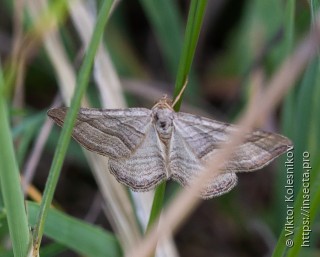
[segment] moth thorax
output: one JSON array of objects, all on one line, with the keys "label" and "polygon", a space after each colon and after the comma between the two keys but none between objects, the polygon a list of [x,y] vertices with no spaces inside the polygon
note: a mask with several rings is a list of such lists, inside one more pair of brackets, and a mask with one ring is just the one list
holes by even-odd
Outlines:
[{"label": "moth thorax", "polygon": [[153,120],[154,124],[159,136],[162,141],[166,141],[170,139],[171,137],[172,132],[173,128],[173,115],[174,115],[173,111],[167,108],[154,108],[153,111]]}]

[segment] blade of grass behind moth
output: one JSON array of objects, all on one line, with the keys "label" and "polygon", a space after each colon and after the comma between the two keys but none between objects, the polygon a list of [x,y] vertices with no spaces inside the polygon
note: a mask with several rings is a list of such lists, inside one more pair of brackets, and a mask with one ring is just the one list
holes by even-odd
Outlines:
[{"label": "blade of grass behind moth", "polygon": [[[174,94],[174,98],[178,96],[187,80],[190,72],[193,59],[195,53],[196,47],[200,33],[205,11],[207,0],[199,1],[194,0],[190,2],[190,7],[186,29],[184,43],[182,50],[182,55],[181,53],[179,64],[178,71],[175,84]],[[182,98],[180,98],[177,103],[174,107],[175,111],[179,111],[182,102]]]},{"label": "blade of grass behind moth", "polygon": [[108,19],[110,10],[113,2],[112,0],[104,0],[102,3],[96,25],[85,57],[77,78],[77,87],[68,112],[62,131],[50,170],[43,197],[33,236],[35,250],[38,252],[43,233],[45,220],[49,210],[60,173],[64,157],[65,156],[70,139],[73,125],[75,121],[82,97],[83,96],[89,81],[89,77],[93,62],[98,46],[102,36],[105,25]]},{"label": "blade of grass behind moth", "polygon": [[0,175],[1,191],[6,211],[6,216],[8,224],[10,236],[13,248],[14,256],[21,257],[27,256],[31,238],[30,236],[24,202],[23,194],[21,188],[18,164],[15,156],[12,136],[11,134],[9,122],[9,117],[6,104],[8,104],[4,95],[4,81],[2,75],[2,69],[0,64],[0,115],[1,119],[0,140],[1,144],[0,165]]},{"label": "blade of grass behind moth", "polygon": [[[191,68],[193,57],[195,52],[196,46],[198,40],[205,11],[206,3],[208,1],[201,1],[193,0],[190,5],[190,7],[187,24],[184,43],[180,59],[178,71],[175,88],[174,95],[176,97],[178,96],[187,80]],[[159,216],[162,209],[163,200],[165,191],[165,182],[159,185],[156,189],[153,203],[148,224],[148,230],[150,227],[155,225],[154,222]],[[182,99],[181,97],[177,103],[174,107],[175,111],[179,111]]]}]

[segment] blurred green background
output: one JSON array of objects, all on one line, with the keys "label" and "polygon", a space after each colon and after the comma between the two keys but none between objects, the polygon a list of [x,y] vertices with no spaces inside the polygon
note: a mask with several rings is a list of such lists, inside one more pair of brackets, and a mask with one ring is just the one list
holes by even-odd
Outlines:
[{"label": "blurred green background", "polygon": [[[298,247],[288,253],[285,247],[285,237],[279,237],[284,226],[286,217],[285,188],[287,177],[284,157],[255,173],[239,174],[239,185],[229,193],[218,198],[202,202],[174,237],[179,256],[271,256],[277,244],[280,253],[274,256],[320,256],[319,225],[317,206],[320,159],[320,88],[319,57],[317,54],[310,62],[293,89],[289,92],[264,125],[262,129],[283,134],[291,139],[294,144],[294,190],[296,198],[301,187],[303,151],[309,152],[312,169],[311,182],[311,196],[315,203],[312,210],[313,220],[310,247]],[[318,13],[319,1],[242,0],[238,1],[209,0],[207,6],[189,80],[181,110],[228,122],[234,122],[242,112],[253,92],[250,88],[252,72],[258,68],[266,82],[275,74],[286,57],[292,53],[299,42],[309,31]],[[176,78],[190,2],[171,0],[142,0],[138,1],[120,1],[115,5],[106,27],[103,42],[110,56],[115,72],[119,77],[128,106],[151,108],[154,102],[164,94],[172,95]],[[8,105],[17,163],[21,172],[25,170],[28,159],[46,119],[46,112],[56,100],[56,105],[63,105],[59,88],[61,81],[53,67],[53,57],[47,53],[42,40],[37,39],[30,11],[23,0],[15,2],[4,0],[0,4],[0,48],[1,66],[6,88],[2,92]],[[84,228],[83,232],[73,232],[77,238],[94,229],[93,235],[102,238],[109,242],[109,256],[121,256],[120,248],[109,221],[100,208],[102,201],[97,185],[79,145],[71,141],[56,191],[54,202],[64,214],[55,212],[47,222],[63,228],[63,222],[72,216],[81,219],[69,221],[77,228]],[[68,10],[63,4],[59,7],[56,1],[48,1],[59,21],[57,30],[68,59],[74,69],[78,71],[84,56],[84,46],[75,19],[71,18]],[[81,238],[64,239],[59,231],[47,232],[41,256],[85,256],[89,253],[81,250]],[[31,184],[42,193],[61,129],[54,125],[41,153]],[[0,256],[12,256],[6,217],[6,208],[0,198]],[[97,80],[92,75],[86,95],[93,107],[101,107],[101,92],[96,88]],[[94,18],[99,10],[100,1],[88,0],[81,3]],[[169,202],[179,187],[173,182],[168,182],[165,201]],[[301,217],[299,205],[295,215],[295,231],[297,236]],[[36,212],[37,206],[30,204],[29,216],[32,225]],[[23,48],[27,49],[23,63],[17,56],[22,56]],[[19,3],[22,7],[21,21],[17,10]],[[96,225],[86,230],[88,222]],[[26,197],[34,201],[34,193]],[[98,227],[102,227],[105,234],[101,235]],[[101,256],[93,251],[89,256]]]}]

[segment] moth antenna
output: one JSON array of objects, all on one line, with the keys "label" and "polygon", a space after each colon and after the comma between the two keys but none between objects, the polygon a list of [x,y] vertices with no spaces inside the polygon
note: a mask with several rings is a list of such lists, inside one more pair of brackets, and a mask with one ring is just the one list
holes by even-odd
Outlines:
[{"label": "moth antenna", "polygon": [[172,108],[175,106],[181,97],[183,93],[184,92],[186,87],[188,83],[188,78],[186,78],[185,82],[181,90],[178,95],[175,99],[172,105]]}]

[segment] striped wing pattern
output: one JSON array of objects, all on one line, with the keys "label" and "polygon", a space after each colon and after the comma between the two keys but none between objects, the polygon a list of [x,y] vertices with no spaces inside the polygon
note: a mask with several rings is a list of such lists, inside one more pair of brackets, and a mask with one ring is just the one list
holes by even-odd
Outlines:
[{"label": "striped wing pattern", "polygon": [[[114,109],[110,110],[81,108],[77,117],[72,135],[74,139],[87,149],[102,155],[109,157],[109,169],[118,181],[128,186],[135,191],[144,191],[151,190],[163,180],[171,178],[184,186],[189,186],[194,178],[198,177],[209,159],[215,155],[223,143],[227,142],[231,133],[237,129],[235,126],[186,113],[174,113],[172,134],[169,143],[162,142],[153,119],[152,110],[142,108]],[[230,160],[224,164],[223,172],[209,181],[199,195],[206,199],[221,195],[231,190],[237,183],[236,172],[245,172],[260,169],[269,163],[278,156],[286,151],[287,146],[291,144],[290,140],[280,135],[257,130],[247,135],[244,142],[235,149]],[[48,111],[48,115],[59,125],[62,127],[68,108],[55,108]]]},{"label": "striped wing pattern", "polygon": [[[73,131],[72,137],[87,149],[102,155],[109,157],[109,169],[116,179],[136,191],[146,191],[152,189],[166,177],[166,169],[164,161],[164,152],[154,128],[151,123],[151,111],[143,108],[137,108],[114,110],[91,109],[81,108],[78,114]],[[66,108],[58,108],[49,110],[48,114],[58,125],[62,126],[68,109]]]},{"label": "striped wing pattern", "polygon": [[[223,143],[227,142],[231,133],[238,128],[230,124],[216,121],[194,115],[178,112],[174,121],[174,126],[175,130],[172,137],[170,155],[170,169],[172,178],[187,187],[195,177],[197,177],[205,165],[207,160],[213,157],[217,152]],[[243,144],[239,145],[234,151],[230,160],[224,166],[224,172],[208,182],[201,193],[203,198],[211,198],[228,192],[236,185],[237,181],[236,172],[247,172],[257,170],[265,166],[281,154],[285,152],[287,148],[292,143],[287,138],[277,134],[258,130],[247,135]]]}]

